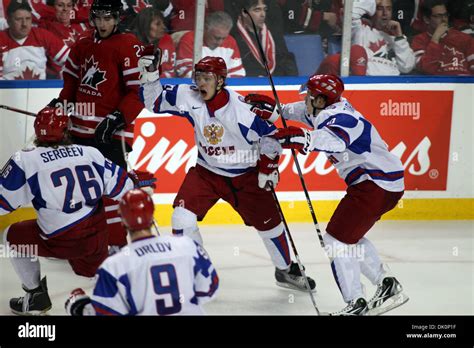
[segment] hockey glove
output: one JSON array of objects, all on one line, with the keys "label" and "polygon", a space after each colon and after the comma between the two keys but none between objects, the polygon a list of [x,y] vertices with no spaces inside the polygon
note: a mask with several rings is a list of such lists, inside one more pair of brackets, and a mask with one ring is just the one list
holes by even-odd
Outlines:
[{"label": "hockey glove", "polygon": [[62,105],[60,99],[56,98],[52,99],[49,104],[39,111],[37,115],[41,114],[41,113],[45,112],[47,113],[52,112],[56,115],[61,115],[65,114],[61,111],[63,110]]},{"label": "hockey glove", "polygon": [[251,111],[257,115],[261,118],[272,123],[276,122],[279,116],[275,101],[271,98],[265,95],[257,94],[250,94],[245,97],[245,102],[252,105]]},{"label": "hockey glove", "polygon": [[288,148],[298,150],[301,154],[306,154],[311,150],[312,136],[310,132],[306,129],[292,126],[285,128],[281,128],[274,134],[271,136],[278,140],[283,148]]},{"label": "hockey glove", "polygon": [[66,313],[72,316],[82,316],[88,311],[83,311],[87,305],[91,303],[91,300],[89,296],[87,296],[83,289],[79,288],[75,288],[71,293],[66,301],[65,306]]},{"label": "hockey glove", "polygon": [[279,156],[276,156],[274,160],[267,156],[262,154],[258,162],[258,186],[262,189],[266,189],[264,190],[270,191],[271,187],[275,188],[279,181],[279,173],[278,168]]},{"label": "hockey glove", "polygon": [[153,82],[159,79],[160,75],[160,71],[161,59],[162,53],[160,48],[156,48],[156,51],[153,46],[149,46],[145,48],[144,55],[140,58],[138,62],[138,66],[140,70],[140,82],[143,84],[149,82]]},{"label": "hockey glove", "polygon": [[110,144],[114,133],[125,128],[125,123],[124,118],[121,112],[117,110],[111,114],[107,115],[105,119],[98,125],[95,131],[95,138],[97,143],[99,144],[101,143]]},{"label": "hockey glove", "polygon": [[153,174],[147,171],[141,171],[131,170],[128,174],[129,178],[134,182],[135,188],[139,188],[141,189],[151,196],[152,196],[156,187],[155,183],[157,180],[153,175]]}]

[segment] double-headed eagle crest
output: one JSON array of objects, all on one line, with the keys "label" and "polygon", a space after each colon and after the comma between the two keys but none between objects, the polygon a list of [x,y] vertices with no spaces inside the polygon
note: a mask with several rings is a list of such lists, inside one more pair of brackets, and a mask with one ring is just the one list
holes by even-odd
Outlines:
[{"label": "double-headed eagle crest", "polygon": [[203,133],[207,140],[209,144],[214,145],[216,145],[222,141],[222,138],[224,134],[224,127],[218,124],[213,123],[204,127],[204,131]]}]

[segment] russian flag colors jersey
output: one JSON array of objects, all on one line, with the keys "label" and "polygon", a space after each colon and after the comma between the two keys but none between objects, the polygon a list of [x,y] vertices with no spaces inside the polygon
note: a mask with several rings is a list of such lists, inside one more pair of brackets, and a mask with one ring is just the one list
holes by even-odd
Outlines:
[{"label": "russian flag colors jersey", "polygon": [[261,138],[271,134],[276,130],[275,126],[261,119],[250,110],[251,106],[244,102],[244,98],[236,92],[225,88],[222,92],[228,94],[228,102],[223,106],[215,111],[211,110],[203,99],[195,86],[183,84],[177,85],[163,85],[159,80],[154,82],[143,85],[141,89],[141,95],[148,110],[157,113],[168,113],[186,118],[194,128],[195,141],[198,149],[198,164],[217,174],[229,177],[233,177],[248,172],[255,167],[261,150],[259,142]]},{"label": "russian flag colors jersey", "polygon": [[45,239],[62,233],[92,215],[98,207],[101,197],[105,195],[115,200],[119,200],[123,195],[134,186],[126,171],[108,160],[95,148],[77,145],[55,147],[39,147],[20,151],[14,154],[4,167],[0,175],[0,216],[9,213],[26,204],[32,203],[38,215],[38,224],[42,231]]},{"label": "russian flag colors jersey", "polygon": [[313,128],[311,150],[325,152],[329,160],[337,170],[340,177],[344,179],[347,185],[352,185],[370,179],[380,187],[388,191],[399,192],[404,191],[404,170],[400,159],[388,151],[388,147],[379,134],[375,127],[357,111],[353,107],[346,99],[342,97],[342,100],[324,109],[315,117],[307,114],[304,102],[291,103],[284,106],[283,111],[283,118],[302,122]]},{"label": "russian flag colors jersey", "polygon": [[98,279],[92,295],[92,304],[97,315],[195,315],[204,314],[201,305],[209,301],[215,296],[219,281],[216,271],[207,254],[201,246],[188,237],[184,236],[152,236],[134,241],[125,247],[118,253],[106,259],[97,271]]}]

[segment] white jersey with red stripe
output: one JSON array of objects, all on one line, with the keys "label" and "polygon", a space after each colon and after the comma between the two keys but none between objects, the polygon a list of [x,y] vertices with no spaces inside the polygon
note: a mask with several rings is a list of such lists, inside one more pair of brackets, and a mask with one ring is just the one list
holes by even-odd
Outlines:
[{"label": "white jersey with red stripe", "polygon": [[[202,53],[202,57],[210,56],[223,58],[226,64],[228,72],[228,77],[245,77],[246,73],[241,57],[239,48],[234,38],[230,34],[222,41],[221,45],[213,49],[207,46],[203,42]],[[193,68],[194,32],[191,31],[185,34],[184,34],[179,43],[177,50],[176,70],[179,77],[185,77],[190,78],[192,75]]]},{"label": "white jersey with red stripe", "polygon": [[353,185],[369,179],[387,191],[400,192],[404,190],[404,168],[399,158],[389,152],[387,145],[383,140],[374,126],[343,97],[340,102],[331,105],[323,110],[315,117],[307,113],[305,102],[299,102],[287,104],[283,108],[283,118],[291,120],[296,120],[304,123],[313,128],[310,150],[325,152],[329,160],[337,170],[341,178],[345,180],[347,185]]},{"label": "white jersey with red stripe", "polygon": [[184,84],[176,85],[161,85],[161,81],[157,81],[143,85],[141,94],[147,109],[156,113],[168,113],[185,118],[191,123],[194,128],[195,141],[198,149],[197,163],[209,170],[217,174],[229,177],[234,177],[253,170],[262,151],[261,139],[275,132],[276,127],[257,116],[251,111],[251,106],[244,102],[244,98],[235,91],[224,88],[220,94],[214,98],[214,103],[218,100],[222,103],[218,109],[213,111],[209,104],[205,102],[196,86]]},{"label": "white jersey with red stripe", "polygon": [[134,241],[117,253],[105,260],[97,272],[98,278],[93,292],[92,303],[96,315],[194,315],[205,314],[202,305],[215,297],[219,282],[216,271],[209,257],[203,248],[187,236],[151,236]]},{"label": "white jersey with red stripe", "polygon": [[16,40],[11,37],[8,28],[0,33],[0,78],[8,80],[25,79],[31,80],[34,79],[46,79],[46,71],[48,61],[60,66],[64,65],[70,50],[62,41],[49,31],[41,28],[32,28],[28,36],[21,40]]},{"label": "white jersey with red stripe", "polygon": [[91,147],[76,145],[53,147],[39,147],[20,151],[14,154],[1,171],[0,176],[0,215],[7,214],[31,202],[37,213],[39,226],[43,232],[42,237],[47,238],[58,235],[91,216],[99,206],[102,196],[105,195],[115,200],[119,200],[123,195],[134,186],[126,171],[105,158],[97,149]]}]

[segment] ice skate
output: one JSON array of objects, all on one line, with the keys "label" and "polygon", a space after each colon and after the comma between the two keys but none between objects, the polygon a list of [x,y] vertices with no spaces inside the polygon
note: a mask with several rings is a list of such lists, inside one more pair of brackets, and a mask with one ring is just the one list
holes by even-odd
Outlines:
[{"label": "ice skate", "polygon": [[23,289],[27,292],[24,297],[14,298],[10,299],[10,305],[11,311],[15,314],[24,316],[29,315],[43,315],[52,308],[52,304],[50,298],[47,291],[46,277],[44,277],[37,288],[30,290],[26,289],[23,285]]},{"label": "ice skate", "polygon": [[[276,284],[281,287],[303,291],[307,291],[307,288],[305,280],[302,275],[297,263],[292,262],[288,270],[282,270],[276,269],[275,274]],[[312,278],[308,277],[307,278],[310,288],[312,292],[316,292],[316,283]]]},{"label": "ice skate", "polygon": [[375,295],[370,299],[368,304],[369,308],[369,312],[368,315],[380,315],[400,306],[408,301],[410,299],[403,292],[403,288],[396,278],[392,277],[385,277],[378,285]]},{"label": "ice skate", "polygon": [[328,314],[331,316],[360,316],[367,315],[368,309],[368,305],[366,300],[365,299],[361,297],[361,298],[349,302],[347,306],[341,310],[336,312],[330,313]]}]

